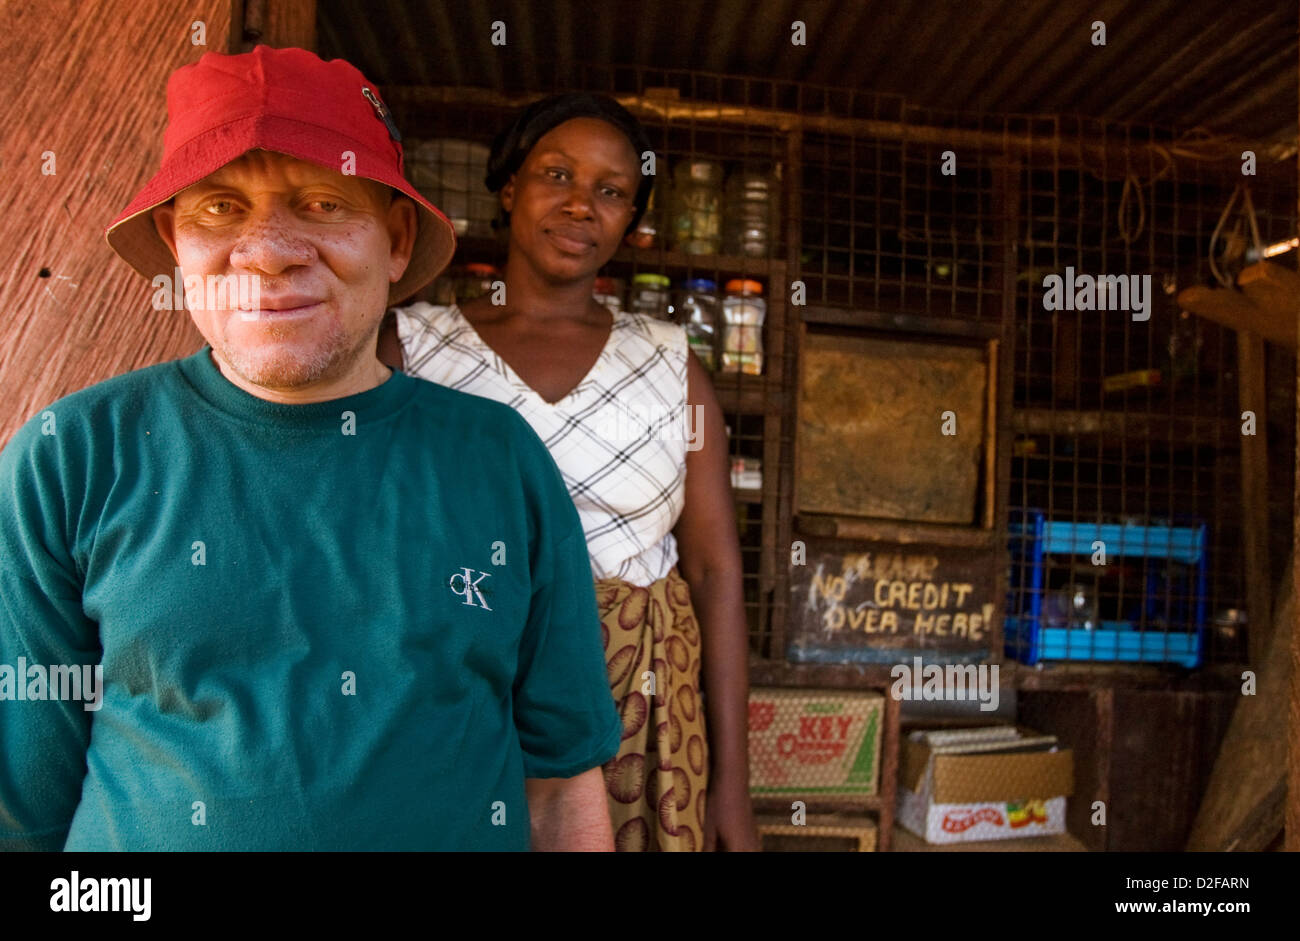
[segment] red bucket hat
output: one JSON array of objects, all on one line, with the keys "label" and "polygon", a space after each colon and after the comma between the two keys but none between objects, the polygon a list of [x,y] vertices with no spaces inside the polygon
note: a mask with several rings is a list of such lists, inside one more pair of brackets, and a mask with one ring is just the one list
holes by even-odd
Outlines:
[{"label": "red bucket hat", "polygon": [[449,263],[456,245],[453,225],[404,178],[401,138],[377,92],[357,68],[340,58],[326,62],[304,49],[257,46],[252,52],[233,56],[208,51],[197,63],[176,69],[167,83],[168,120],[161,167],[104,233],[110,246],[139,273],[149,278],[174,271],[175,260],[156,230],[149,210],[251,150],[260,149],[281,153],[341,172],[346,151],[355,155],[355,175],[382,183],[413,199],[420,219],[412,257],[403,277],[389,288],[389,304],[396,304],[425,286]]}]

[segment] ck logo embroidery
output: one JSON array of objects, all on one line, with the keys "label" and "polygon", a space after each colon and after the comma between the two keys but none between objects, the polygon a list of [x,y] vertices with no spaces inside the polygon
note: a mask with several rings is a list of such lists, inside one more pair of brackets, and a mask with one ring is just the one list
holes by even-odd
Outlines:
[{"label": "ck logo embroidery", "polygon": [[[485,578],[490,577],[490,573],[478,572],[478,577],[471,579],[474,570],[463,566],[461,572],[452,575],[449,580],[449,585],[455,594],[464,597],[464,604],[474,606],[480,605],[486,610],[492,610],[487,604],[477,585]],[[462,588],[458,589],[454,586],[457,578],[462,579]],[[474,599],[477,598],[477,605]]]}]

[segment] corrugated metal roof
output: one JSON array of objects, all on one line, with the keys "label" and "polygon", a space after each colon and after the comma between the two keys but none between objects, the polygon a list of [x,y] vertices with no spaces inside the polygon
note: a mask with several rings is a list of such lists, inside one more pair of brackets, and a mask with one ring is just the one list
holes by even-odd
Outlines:
[{"label": "corrugated metal roof", "polygon": [[[946,111],[1033,114],[1069,114],[1186,129],[1197,127],[1250,140],[1295,139],[1297,124],[1297,36],[1300,14],[1296,1],[1100,0],[1085,4],[1043,0],[898,0],[888,3],[809,0],[736,0],[644,2],[627,0],[493,0],[489,2],[434,0],[369,0],[365,3],[319,0],[320,51],[350,59],[379,84],[470,85],[483,87],[548,90],[548,80],[537,60],[631,64],[773,78],[904,95],[913,104]],[[806,25],[807,46],[792,45],[792,23]],[[494,20],[505,23],[505,46],[492,44]],[[1105,46],[1094,45],[1092,22],[1105,23]]]}]

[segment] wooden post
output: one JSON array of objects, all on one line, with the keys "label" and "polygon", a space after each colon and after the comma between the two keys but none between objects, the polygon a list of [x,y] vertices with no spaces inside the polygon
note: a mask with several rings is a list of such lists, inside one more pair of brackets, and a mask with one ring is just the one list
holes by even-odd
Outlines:
[{"label": "wooden post", "polygon": [[1109,821],[1115,809],[1111,797],[1112,766],[1115,734],[1114,724],[1115,706],[1115,691],[1113,687],[1097,689],[1092,695],[1097,733],[1096,749],[1097,777],[1097,790],[1095,799],[1102,803],[1107,825],[1103,830],[1102,850],[1110,849]]},{"label": "wooden post", "polygon": [[[1289,626],[1292,633],[1291,652],[1291,677],[1288,734],[1288,765],[1285,822],[1285,847],[1288,851],[1300,852],[1300,604]],[[1293,507],[1293,547],[1300,547],[1300,516],[1294,512],[1294,507],[1300,504],[1300,437],[1298,437],[1296,452],[1296,488],[1297,500]],[[1300,599],[1300,552],[1293,551],[1292,568],[1294,597]],[[1297,427],[1300,431],[1300,408],[1297,408]],[[1300,381],[1296,392],[1300,398]],[[1283,624],[1279,629],[1284,631],[1288,625]],[[1300,368],[1300,354],[1296,365]]]},{"label": "wooden post", "polygon": [[884,690],[885,698],[883,714],[883,732],[878,793],[880,797],[879,812],[879,850],[886,853],[892,849],[894,827],[897,803],[898,771],[900,744],[901,703],[895,699],[888,687]]},{"label": "wooden post", "polygon": [[997,345],[997,422],[991,443],[996,452],[993,526],[996,552],[999,558],[997,592],[999,611],[991,633],[991,662],[1002,662],[1005,658],[1004,624],[1007,613],[1004,600],[1009,592],[1009,514],[1012,442],[1013,438],[1011,418],[1014,413],[1014,390],[1016,331],[1015,299],[1017,286],[1020,197],[1022,163],[1015,157],[1005,156],[993,164],[993,209],[997,238],[1000,245],[1001,286],[1000,341]]},{"label": "wooden post", "polygon": [[[774,422],[769,411],[765,421],[765,439],[775,430],[780,438],[775,466],[764,456],[764,483],[773,474],[778,483],[775,511],[777,519],[775,547],[764,552],[770,557],[773,572],[774,596],[771,603],[770,644],[764,653],[773,660],[785,663],[789,603],[791,552],[794,539],[793,525],[795,477],[797,473],[794,450],[797,433],[797,403],[799,392],[804,307],[783,303],[784,314],[781,356],[786,360],[780,390],[779,422]],[[803,151],[803,136],[801,130],[794,129],[786,133],[783,188],[784,197],[785,281],[781,285],[769,287],[769,296],[779,290],[786,299],[790,297],[791,281],[801,278]],[[888,846],[888,831],[882,833],[883,845]],[[766,534],[767,499],[765,496],[764,529]]]},{"label": "wooden post", "polygon": [[1242,411],[1252,411],[1255,417],[1255,435],[1241,435],[1241,492],[1243,511],[1242,521],[1248,621],[1249,661],[1252,668],[1258,670],[1267,649],[1268,636],[1273,627],[1271,608],[1272,574],[1269,553],[1268,463],[1265,373],[1266,358],[1263,338],[1254,332],[1242,330],[1237,335],[1239,406]]},{"label": "wooden post", "polygon": [[[1274,842],[1284,826],[1288,842],[1295,839],[1295,832],[1283,813],[1283,794],[1288,789],[1287,774],[1295,774],[1295,712],[1279,708],[1295,690],[1295,668],[1287,682],[1288,662],[1294,654],[1294,630],[1299,607],[1294,587],[1282,579],[1273,605],[1277,621],[1270,635],[1269,648],[1259,661],[1250,663],[1257,684],[1253,695],[1239,696],[1187,842],[1189,852],[1262,851]],[[1288,794],[1289,812],[1294,810],[1295,790]],[[1294,571],[1298,555],[1293,549],[1290,566]]]}]

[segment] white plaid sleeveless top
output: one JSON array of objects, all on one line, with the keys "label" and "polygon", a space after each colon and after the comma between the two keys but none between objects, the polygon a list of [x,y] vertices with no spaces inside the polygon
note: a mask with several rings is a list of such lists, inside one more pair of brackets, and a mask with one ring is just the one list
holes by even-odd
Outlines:
[{"label": "white plaid sleeveless top", "polygon": [[679,557],[672,532],[683,507],[688,441],[699,429],[687,406],[687,341],[683,328],[642,314],[615,312],[610,337],[590,371],[568,395],[552,405],[535,392],[481,338],[456,306],[437,306],[421,302],[394,310],[407,374],[508,404],[526,419],[549,449],[577,509],[586,536],[594,579],[616,577],[643,587],[667,575]]}]

